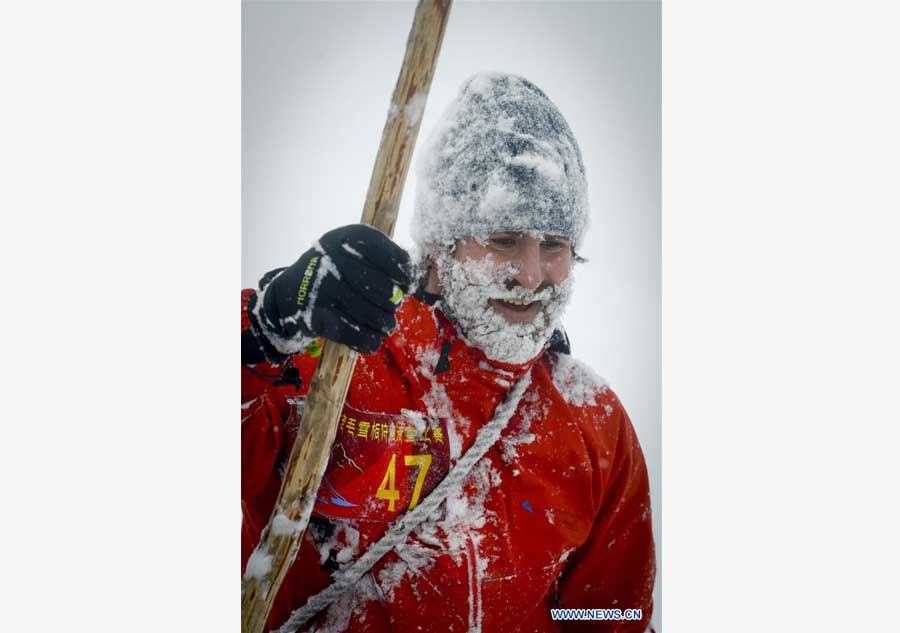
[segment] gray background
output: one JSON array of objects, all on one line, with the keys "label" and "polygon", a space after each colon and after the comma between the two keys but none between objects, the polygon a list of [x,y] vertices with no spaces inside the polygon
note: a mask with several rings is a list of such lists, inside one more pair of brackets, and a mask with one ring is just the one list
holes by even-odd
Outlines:
[{"label": "gray background", "polygon": [[[645,453],[650,476],[658,562],[661,548],[660,413],[660,313],[661,35],[659,2],[483,3],[457,1],[452,9],[417,146],[421,145],[465,79],[478,71],[510,71],[534,81],[559,106],[580,144],[588,176],[592,224],[581,252],[591,261],[577,268],[574,299],[564,319],[576,355],[608,380],[628,409]],[[390,98],[399,71],[414,9],[414,3],[244,2],[242,28],[242,286],[251,288],[265,271],[291,263],[325,230],[359,220]],[[403,246],[412,245],[409,230],[415,181],[414,167],[408,177],[394,238]],[[655,592],[655,623],[661,622],[660,567]]]}]

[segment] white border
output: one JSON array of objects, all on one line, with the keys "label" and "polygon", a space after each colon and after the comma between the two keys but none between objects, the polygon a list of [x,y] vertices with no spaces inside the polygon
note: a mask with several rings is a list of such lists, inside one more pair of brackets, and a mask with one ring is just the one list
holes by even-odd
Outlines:
[{"label": "white border", "polygon": [[[239,281],[239,11],[217,3],[139,4],[46,2],[7,9],[0,21],[0,61],[5,91],[2,138],[3,273],[6,284],[4,434],[0,464],[5,504],[6,629],[89,627],[91,631],[236,630],[238,614],[238,435],[230,421],[238,387],[234,293]],[[665,631],[893,630],[897,558],[895,481],[897,341],[897,121],[895,12],[891,3],[668,3],[664,4],[664,234],[665,313],[663,530]]]}]

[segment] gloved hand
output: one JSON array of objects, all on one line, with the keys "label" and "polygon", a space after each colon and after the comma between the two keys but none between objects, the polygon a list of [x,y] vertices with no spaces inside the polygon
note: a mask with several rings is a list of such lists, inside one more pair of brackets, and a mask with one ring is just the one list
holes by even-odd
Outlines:
[{"label": "gloved hand", "polygon": [[293,265],[282,270],[265,286],[266,277],[260,282],[261,290],[252,314],[268,340],[280,353],[289,354],[301,351],[312,337],[321,337],[342,343],[360,352],[371,353],[378,349],[382,340],[396,328],[395,310],[413,281],[409,255],[384,234],[365,224],[354,224],[329,231]]}]

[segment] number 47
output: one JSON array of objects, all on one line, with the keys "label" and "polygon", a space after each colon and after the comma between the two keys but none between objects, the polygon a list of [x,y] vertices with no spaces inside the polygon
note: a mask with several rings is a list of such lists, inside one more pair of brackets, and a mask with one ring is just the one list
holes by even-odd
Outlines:
[{"label": "number 47", "polygon": [[[404,462],[406,466],[418,466],[419,468],[408,509],[411,510],[417,506],[426,475],[432,460],[432,455],[427,454],[423,455],[404,455]],[[396,454],[393,454],[383,479],[376,493],[376,498],[388,500],[388,511],[395,511],[395,502],[400,498],[400,492],[395,486],[396,470]]]}]

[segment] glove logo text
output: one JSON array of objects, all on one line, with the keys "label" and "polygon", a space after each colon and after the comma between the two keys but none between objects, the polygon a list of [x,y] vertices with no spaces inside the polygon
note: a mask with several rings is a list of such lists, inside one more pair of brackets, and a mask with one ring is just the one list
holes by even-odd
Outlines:
[{"label": "glove logo text", "polygon": [[304,306],[304,302],[308,294],[310,282],[315,272],[315,267],[319,260],[319,256],[317,255],[311,258],[304,272],[298,292],[297,299],[297,304],[302,307]]}]

